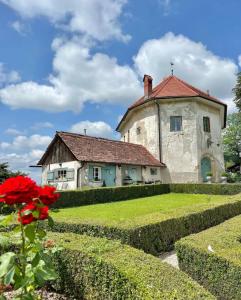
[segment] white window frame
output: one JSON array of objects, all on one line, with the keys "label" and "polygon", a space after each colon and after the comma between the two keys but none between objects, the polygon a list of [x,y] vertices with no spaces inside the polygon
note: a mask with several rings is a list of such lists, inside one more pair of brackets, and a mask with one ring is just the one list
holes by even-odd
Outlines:
[{"label": "white window frame", "polygon": [[93,166],[93,180],[96,181],[101,181],[101,167],[97,166]]}]

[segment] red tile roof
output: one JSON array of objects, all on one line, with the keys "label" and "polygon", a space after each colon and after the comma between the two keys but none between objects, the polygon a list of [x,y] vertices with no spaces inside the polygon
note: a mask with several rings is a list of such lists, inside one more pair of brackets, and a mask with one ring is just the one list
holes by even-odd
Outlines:
[{"label": "red tile roof", "polygon": [[[55,140],[58,137],[62,140],[72,153],[76,159],[76,160],[88,162],[98,162],[120,164],[125,164],[145,166],[165,166],[164,164],[159,162],[144,146],[131,143],[124,142],[107,139],[88,136],[73,133],[63,132],[56,132]],[[48,148],[47,150],[39,162],[38,165],[44,164],[45,159]],[[54,140],[49,146],[50,147]]]},{"label": "red tile roof", "polygon": [[147,100],[144,96],[142,97],[131,105],[121,121],[120,122],[117,128],[117,130],[126,116],[128,112],[132,109],[145,103],[149,101],[162,98],[166,99],[167,98],[172,98],[195,97],[201,97],[206,99],[224,106],[225,110],[225,116],[227,109],[227,105],[214,97],[196,88],[175,76],[169,76],[162,81],[154,88],[153,89],[151,94]]}]

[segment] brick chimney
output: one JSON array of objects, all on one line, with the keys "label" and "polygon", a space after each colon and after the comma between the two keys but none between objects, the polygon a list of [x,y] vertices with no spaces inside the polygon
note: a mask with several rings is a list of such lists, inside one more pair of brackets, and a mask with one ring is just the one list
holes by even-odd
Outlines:
[{"label": "brick chimney", "polygon": [[153,80],[151,76],[149,75],[144,75],[143,81],[144,83],[144,98],[147,99],[149,98],[152,92],[152,80]]}]

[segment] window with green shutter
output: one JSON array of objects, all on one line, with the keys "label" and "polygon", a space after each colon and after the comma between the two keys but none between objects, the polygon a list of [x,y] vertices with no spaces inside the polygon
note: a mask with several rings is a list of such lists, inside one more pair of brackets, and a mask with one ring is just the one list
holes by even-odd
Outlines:
[{"label": "window with green shutter", "polygon": [[170,131],[172,132],[181,131],[182,129],[182,116],[171,116],[170,119]]},{"label": "window with green shutter", "polygon": [[50,181],[54,180],[54,171],[48,171],[47,174],[47,180]]},{"label": "window with green shutter", "polygon": [[210,132],[210,118],[208,117],[203,117],[203,128],[204,132]]}]

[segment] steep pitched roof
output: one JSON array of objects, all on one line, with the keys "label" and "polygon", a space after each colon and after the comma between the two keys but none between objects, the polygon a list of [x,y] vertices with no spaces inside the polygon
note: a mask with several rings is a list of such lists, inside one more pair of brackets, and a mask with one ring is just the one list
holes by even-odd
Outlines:
[{"label": "steep pitched roof", "polygon": [[148,99],[143,96],[131,105],[117,127],[116,131],[118,130],[122,122],[130,110],[143,104],[156,99],[178,98],[189,97],[201,97],[210,101],[214,102],[223,106],[225,115],[224,118],[226,124],[227,105],[214,97],[196,88],[175,76],[169,76],[162,81],[155,87],[153,89],[151,94]]},{"label": "steep pitched roof", "polygon": [[56,132],[55,138],[49,146],[45,153],[38,163],[38,165],[43,165],[48,152],[50,149],[56,138],[60,138],[65,144],[77,160],[81,161],[90,162],[98,162],[120,164],[125,164],[145,166],[166,166],[162,163],[161,163],[156,159],[153,156],[146,148],[141,145],[118,141],[101,138],[92,137],[73,133],[63,132]]}]

